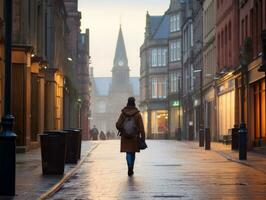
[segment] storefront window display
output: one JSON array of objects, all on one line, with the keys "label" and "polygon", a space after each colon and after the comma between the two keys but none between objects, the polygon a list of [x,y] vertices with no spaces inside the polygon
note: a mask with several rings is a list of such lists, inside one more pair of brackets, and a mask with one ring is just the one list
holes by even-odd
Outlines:
[{"label": "storefront window display", "polygon": [[180,127],[178,126],[181,125],[181,121],[180,121],[182,117],[181,118],[181,113],[180,108],[172,108],[171,111],[170,126],[170,131],[172,135],[175,134],[176,129]]},{"label": "storefront window display", "polygon": [[260,81],[260,82],[255,84],[253,88],[254,88],[254,97],[255,105],[254,103],[255,119],[255,131],[254,129],[255,135],[255,139],[264,138],[266,138],[266,126],[265,121],[266,121],[265,117],[266,117],[265,98],[265,81]]},{"label": "storefront window display", "polygon": [[220,138],[222,135],[226,135],[228,134],[228,130],[234,127],[235,119],[234,113],[235,105],[235,92],[234,90],[221,95],[218,100],[219,104],[218,103],[219,108],[218,112],[219,132]]},{"label": "storefront window display", "polygon": [[151,125],[152,133],[155,134],[166,134],[168,131],[168,111],[166,110],[159,110],[155,111],[152,111],[151,114]]},{"label": "storefront window display", "polygon": [[143,122],[145,133],[149,132],[148,131],[147,126],[148,128],[148,113],[149,112],[145,111],[141,113],[142,115]]}]

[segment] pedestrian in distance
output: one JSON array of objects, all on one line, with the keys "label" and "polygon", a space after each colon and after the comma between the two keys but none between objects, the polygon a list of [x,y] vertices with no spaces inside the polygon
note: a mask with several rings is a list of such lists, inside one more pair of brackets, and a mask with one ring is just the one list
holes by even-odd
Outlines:
[{"label": "pedestrian in distance", "polygon": [[103,131],[101,131],[100,134],[100,140],[106,140],[106,137]]},{"label": "pedestrian in distance", "polygon": [[91,139],[94,140],[98,140],[99,131],[98,130],[95,125],[94,125],[91,131]]},{"label": "pedestrian in distance", "polygon": [[111,138],[111,132],[109,131],[108,130],[106,134],[107,140],[110,140]]},{"label": "pedestrian in distance", "polygon": [[127,107],[123,108],[119,118],[116,124],[116,128],[117,128],[121,137],[120,151],[126,153],[126,158],[128,169],[128,176],[132,176],[134,173],[135,154],[136,152],[140,152],[140,141],[144,142],[145,144],[145,134],[142,117],[139,110],[136,107],[135,103],[135,99],[134,97],[130,97],[128,98]]}]

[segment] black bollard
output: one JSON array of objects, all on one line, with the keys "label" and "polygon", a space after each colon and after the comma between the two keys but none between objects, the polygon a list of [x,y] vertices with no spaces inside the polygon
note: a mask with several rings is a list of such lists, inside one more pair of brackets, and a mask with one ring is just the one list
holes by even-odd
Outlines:
[{"label": "black bollard", "polygon": [[177,134],[177,140],[180,141],[182,140],[181,128],[177,128],[176,132]]},{"label": "black bollard", "polygon": [[199,147],[204,147],[204,129],[200,128],[199,133]]},{"label": "black bollard", "polygon": [[241,123],[239,129],[239,133],[238,131],[239,135],[239,160],[247,160],[247,131],[245,123]]},{"label": "black bollard", "polygon": [[210,150],[211,148],[211,137],[210,130],[211,129],[207,128],[205,130],[205,150]]},{"label": "black bollard", "polygon": [[3,116],[2,121],[3,130],[0,134],[0,196],[15,196],[16,176],[16,136],[14,132],[13,134],[12,127],[14,118],[12,116],[8,115],[4,117]]},{"label": "black bollard", "polygon": [[239,132],[238,134],[239,129],[237,125],[234,125],[234,128],[232,130],[232,138],[231,149],[234,150],[238,150],[239,136]]}]

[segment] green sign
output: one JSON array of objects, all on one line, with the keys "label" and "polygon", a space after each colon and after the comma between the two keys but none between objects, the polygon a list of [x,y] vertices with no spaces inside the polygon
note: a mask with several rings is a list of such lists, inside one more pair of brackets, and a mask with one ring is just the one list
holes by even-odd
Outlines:
[{"label": "green sign", "polygon": [[172,106],[175,107],[179,107],[180,105],[180,103],[177,99],[176,101],[172,101]]}]

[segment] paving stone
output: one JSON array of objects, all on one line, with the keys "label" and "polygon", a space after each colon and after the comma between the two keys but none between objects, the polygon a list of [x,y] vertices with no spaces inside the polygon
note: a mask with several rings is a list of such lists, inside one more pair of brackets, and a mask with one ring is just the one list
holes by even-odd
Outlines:
[{"label": "paving stone", "polygon": [[[197,147],[196,144],[183,142],[171,141],[168,140],[164,141],[153,140],[147,141],[149,148],[136,155],[135,173],[133,177],[128,177],[125,155],[119,152],[119,141],[104,141],[96,148],[86,160],[73,178],[68,181],[50,200],[69,199],[106,199],[110,200],[115,199],[180,199],[265,199],[266,195],[266,174],[252,167],[228,160],[215,151],[206,151]],[[266,163],[265,156],[259,160]]]},{"label": "paving stone", "polygon": [[[41,155],[40,148],[24,153],[16,155],[16,197],[0,197],[0,200],[34,200],[38,199],[41,195],[47,191],[62,179],[63,176],[42,176]],[[85,140],[82,144],[81,157],[84,158],[88,152],[95,144]],[[72,169],[76,165],[68,164],[65,167],[65,173]]]}]

